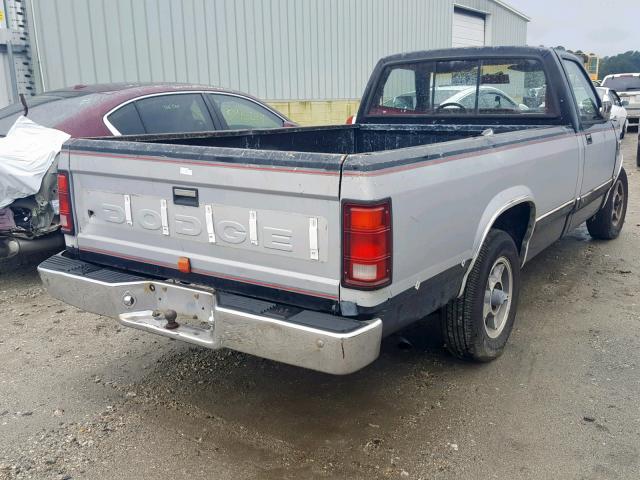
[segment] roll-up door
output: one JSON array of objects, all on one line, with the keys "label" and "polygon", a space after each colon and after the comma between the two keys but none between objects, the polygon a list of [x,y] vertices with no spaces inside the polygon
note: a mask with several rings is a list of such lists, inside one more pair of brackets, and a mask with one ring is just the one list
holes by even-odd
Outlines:
[{"label": "roll-up door", "polygon": [[452,47],[485,46],[485,17],[481,14],[476,13],[456,8],[454,11],[453,22]]}]

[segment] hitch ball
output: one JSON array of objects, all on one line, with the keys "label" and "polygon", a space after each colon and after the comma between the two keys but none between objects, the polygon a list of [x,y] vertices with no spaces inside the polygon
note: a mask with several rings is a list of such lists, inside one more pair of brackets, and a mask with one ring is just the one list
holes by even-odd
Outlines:
[{"label": "hitch ball", "polygon": [[167,309],[169,310],[164,311],[164,317],[167,321],[165,328],[170,330],[175,329],[179,327],[179,324],[176,322],[177,314],[174,310]]}]

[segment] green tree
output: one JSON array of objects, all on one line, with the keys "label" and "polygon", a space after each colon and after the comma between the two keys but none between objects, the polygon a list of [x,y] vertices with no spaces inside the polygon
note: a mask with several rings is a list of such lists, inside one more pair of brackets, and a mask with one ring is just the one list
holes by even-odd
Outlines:
[{"label": "green tree", "polygon": [[622,73],[635,73],[640,72],[640,51],[626,51],[628,52],[609,57],[605,57],[601,60],[599,72],[600,78],[605,78],[603,77],[609,74]]}]

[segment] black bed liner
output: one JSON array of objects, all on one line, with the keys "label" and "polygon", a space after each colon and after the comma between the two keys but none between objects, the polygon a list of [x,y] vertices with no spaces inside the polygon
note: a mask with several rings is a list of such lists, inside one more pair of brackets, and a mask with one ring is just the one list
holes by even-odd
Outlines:
[{"label": "black bed liner", "polygon": [[[221,131],[174,134],[125,136],[93,139],[89,142],[78,139],[67,143],[72,150],[80,150],[97,149],[101,151],[122,151],[121,147],[109,147],[110,142],[128,142],[182,146],[216,147],[258,150],[285,151],[299,153],[353,154],[377,152],[437,143],[479,136],[490,128],[495,134],[500,133],[543,128],[550,125],[539,125],[457,124],[424,125],[420,124],[391,125],[387,124],[357,124],[314,127],[304,127],[258,130]],[[101,140],[99,145],[95,140]]]}]

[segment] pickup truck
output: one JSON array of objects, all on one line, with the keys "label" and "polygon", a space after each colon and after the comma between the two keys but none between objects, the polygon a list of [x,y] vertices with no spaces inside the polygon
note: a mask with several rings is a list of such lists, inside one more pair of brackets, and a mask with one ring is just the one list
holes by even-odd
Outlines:
[{"label": "pickup truck", "polygon": [[602,82],[602,86],[608,88],[615,90],[621,99],[622,105],[627,110],[628,125],[632,127],[638,127],[640,120],[640,73],[621,73],[619,74],[612,74],[605,76]]},{"label": "pickup truck", "polygon": [[382,338],[439,310],[445,344],[459,358],[484,362],[501,355],[514,324],[521,281],[520,268],[542,250],[584,222],[593,238],[615,239],[625,220],[628,187],[616,131],[579,59],[563,51],[525,47],[484,47],[427,51],[390,56],[378,62],[363,95],[355,125],[93,139],[72,139],[63,146],[58,166],[60,213],[67,249],[38,266],[41,277],[51,295],[87,311],[114,317],[123,325],[213,349],[226,348],[332,374],[348,374],[364,367],[378,358]]}]

